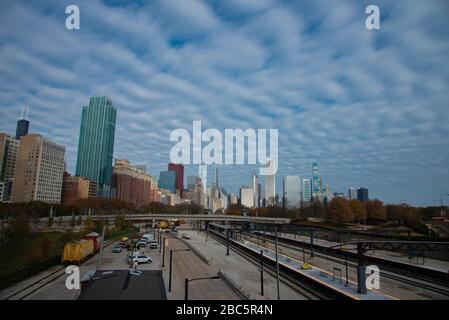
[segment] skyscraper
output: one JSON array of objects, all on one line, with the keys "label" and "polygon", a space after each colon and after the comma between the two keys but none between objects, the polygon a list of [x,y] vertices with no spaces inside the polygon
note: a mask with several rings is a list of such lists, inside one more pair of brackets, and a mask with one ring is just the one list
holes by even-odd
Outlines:
[{"label": "skyscraper", "polygon": [[309,179],[303,179],[302,182],[302,201],[306,203],[310,202],[312,197],[311,182],[311,180]]},{"label": "skyscraper", "polygon": [[258,208],[260,199],[259,198],[260,193],[259,192],[259,186],[258,177],[256,173],[253,173],[252,177],[251,178],[251,187],[253,191],[253,195],[254,201],[253,199],[254,207],[257,208]]},{"label": "skyscraper", "polygon": [[27,135],[29,130],[29,121],[27,120],[28,114],[28,107],[26,110],[25,119],[22,111],[22,117],[18,120],[16,130],[16,139],[19,140],[20,140],[21,137]]},{"label": "skyscraper", "polygon": [[320,176],[319,177],[318,165],[315,161],[313,164],[312,181],[312,193],[313,197],[318,197],[321,193],[322,190]]},{"label": "skyscraper", "polygon": [[20,142],[13,137],[5,133],[0,133],[0,190],[1,188],[0,197],[0,202],[9,202],[11,196],[15,173],[16,164],[18,151]]},{"label": "skyscraper", "polygon": [[286,208],[297,208],[301,206],[301,181],[299,177],[297,176],[285,176],[283,179],[283,198],[285,205]]},{"label": "skyscraper", "polygon": [[177,189],[182,199],[184,191],[184,166],[181,164],[168,163],[168,169],[169,171],[173,171],[175,172],[176,184],[176,191]]},{"label": "skyscraper", "polygon": [[22,136],[17,156],[17,161],[11,201],[17,203],[36,201],[59,204],[61,199],[64,165],[65,148],[36,134]]},{"label": "skyscraper", "polygon": [[83,107],[82,113],[79,142],[76,172],[76,176],[84,177],[97,182],[99,190],[99,197],[109,197],[111,188],[112,176],[112,168],[114,144],[116,120],[117,111],[108,97],[91,97],[88,106]]},{"label": "skyscraper", "polygon": [[[265,175],[265,200],[266,206],[271,206],[276,204],[276,200],[275,179],[275,174],[271,175]],[[274,164],[271,163],[275,160],[269,160],[267,166],[268,167],[274,167]]]},{"label": "skyscraper", "polygon": [[253,189],[249,187],[245,186],[240,188],[240,201],[241,205],[246,207],[248,208],[252,208],[254,205]]},{"label": "skyscraper", "polygon": [[368,193],[368,189],[364,188],[359,188],[357,191],[357,199],[362,202],[368,201],[369,200]]},{"label": "skyscraper", "polygon": [[207,188],[207,165],[199,165],[199,170],[198,175],[202,181],[203,191],[206,192]]},{"label": "skyscraper", "polygon": [[197,176],[188,176],[188,190],[190,191],[194,191],[196,188],[198,183],[201,182],[201,178]]},{"label": "skyscraper", "polygon": [[164,189],[169,191],[172,193],[176,193],[176,175],[175,171],[161,171],[159,177],[158,186],[160,189]]},{"label": "skyscraper", "polygon": [[350,187],[348,191],[348,195],[350,200],[358,199],[357,198],[357,190],[354,188]]}]

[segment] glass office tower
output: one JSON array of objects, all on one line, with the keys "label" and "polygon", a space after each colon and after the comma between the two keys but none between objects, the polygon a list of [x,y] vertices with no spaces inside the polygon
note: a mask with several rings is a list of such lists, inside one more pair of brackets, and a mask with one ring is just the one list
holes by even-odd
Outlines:
[{"label": "glass office tower", "polygon": [[112,170],[116,117],[117,111],[108,97],[91,97],[88,106],[83,107],[82,114],[77,161],[76,176],[84,177],[89,179],[98,183],[98,197],[109,197],[112,178]]}]

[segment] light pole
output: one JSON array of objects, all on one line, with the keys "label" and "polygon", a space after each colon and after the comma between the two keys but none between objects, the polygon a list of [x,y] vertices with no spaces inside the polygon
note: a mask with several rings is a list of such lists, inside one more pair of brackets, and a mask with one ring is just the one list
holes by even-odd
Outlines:
[{"label": "light pole", "polygon": [[261,286],[261,296],[264,296],[264,280],[263,275],[264,269],[264,265],[263,258],[264,260],[263,251],[262,249],[260,252],[260,268]]},{"label": "light pole", "polygon": [[169,270],[169,292],[171,292],[172,276],[172,262],[173,252],[192,251],[189,249],[179,249],[177,250],[170,250],[170,260],[169,265],[170,263]]},{"label": "light pole", "polygon": [[279,270],[278,251],[278,237],[277,226],[275,226],[275,249],[276,267],[276,272],[277,290],[277,299],[280,300],[280,296],[279,277]]},{"label": "light pole", "polygon": [[185,299],[187,302],[188,298],[188,286],[189,282],[197,281],[202,280],[212,280],[221,279],[221,276],[213,276],[211,277],[200,278],[192,279],[188,280],[190,279],[185,278]]}]

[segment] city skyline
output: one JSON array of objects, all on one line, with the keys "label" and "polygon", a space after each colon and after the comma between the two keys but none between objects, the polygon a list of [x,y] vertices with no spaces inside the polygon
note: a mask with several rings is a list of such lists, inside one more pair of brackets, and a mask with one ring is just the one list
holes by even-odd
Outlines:
[{"label": "city skyline", "polygon": [[[351,1],[336,4],[332,11],[306,0],[300,4],[269,1],[247,4],[186,1],[178,3],[151,1],[142,6],[94,1],[81,3],[82,24],[79,32],[65,30],[65,4],[46,1],[36,4],[17,1],[2,4],[1,19],[14,36],[0,34],[2,67],[0,71],[0,131],[14,134],[17,122],[24,107],[29,107],[30,133],[36,133],[65,146],[69,171],[74,174],[82,106],[93,96],[109,96],[118,110],[117,128],[114,158],[148,165],[150,174],[157,175],[167,167],[170,149],[169,132],[175,128],[186,127],[194,120],[201,120],[206,128],[279,128],[279,168],[275,184],[281,186],[283,176],[294,175],[311,179],[311,164],[318,161],[320,174],[333,190],[346,194],[349,187],[368,187],[371,198],[378,198],[387,203],[407,202],[417,205],[439,205],[439,194],[449,191],[449,151],[448,130],[449,112],[445,106],[448,100],[447,65],[443,63],[449,45],[444,20],[447,4],[441,1],[408,5],[406,1],[380,2],[385,16],[381,33],[364,29],[364,4]],[[251,166],[220,166],[220,184],[229,192],[238,193],[239,186],[248,185],[251,174],[259,168]],[[185,176],[197,174],[197,166],[185,166]],[[160,7],[160,15],[152,9],[156,2]],[[432,21],[432,28],[425,26],[422,21]]]}]

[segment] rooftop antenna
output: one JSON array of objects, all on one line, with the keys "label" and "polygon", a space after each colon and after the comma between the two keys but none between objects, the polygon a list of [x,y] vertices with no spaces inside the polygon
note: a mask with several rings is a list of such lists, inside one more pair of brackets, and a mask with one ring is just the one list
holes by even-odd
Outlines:
[{"label": "rooftop antenna", "polygon": [[20,120],[22,120],[24,115],[24,109],[22,109],[21,117]]},{"label": "rooftop antenna", "polygon": [[29,109],[30,108],[26,107],[26,113],[25,120],[28,120],[28,113]]}]

